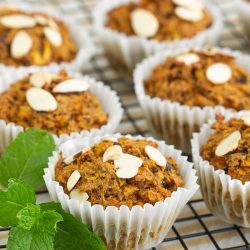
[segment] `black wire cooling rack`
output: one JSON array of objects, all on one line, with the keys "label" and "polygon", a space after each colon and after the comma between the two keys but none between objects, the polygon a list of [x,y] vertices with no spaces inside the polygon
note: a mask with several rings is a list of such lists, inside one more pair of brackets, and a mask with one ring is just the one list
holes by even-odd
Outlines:
[{"label": "black wire cooling rack", "polygon": [[[177,250],[181,249],[198,250],[208,250],[219,249],[223,250],[236,249],[241,250],[246,249],[250,249],[250,230],[233,225],[227,224],[214,217],[207,208],[199,191],[185,207],[163,242],[158,246],[152,249],[162,250],[169,249]],[[94,57],[90,65],[85,65],[85,69],[83,73],[90,75],[110,86],[119,94],[125,112],[118,131],[122,133],[128,133],[133,135],[140,134],[145,136],[150,135],[141,109],[135,95],[132,81],[126,79],[110,66],[102,51],[100,49]],[[250,53],[250,42],[246,37],[238,20],[237,13],[235,13],[233,0],[216,0],[215,4],[219,6],[223,13],[225,26],[221,33],[221,37],[217,46],[228,47]],[[88,26],[91,31],[91,14],[94,6],[99,0],[45,0],[41,1],[23,0],[26,4],[37,5],[43,5],[59,11],[62,15],[71,17],[80,24]],[[6,249],[6,247],[9,228],[0,228],[0,249]],[[49,201],[49,197],[46,191],[42,191],[36,194],[38,202],[45,201]],[[22,1],[7,1],[11,3],[22,2]],[[0,0],[0,3],[7,3],[3,0]]]}]

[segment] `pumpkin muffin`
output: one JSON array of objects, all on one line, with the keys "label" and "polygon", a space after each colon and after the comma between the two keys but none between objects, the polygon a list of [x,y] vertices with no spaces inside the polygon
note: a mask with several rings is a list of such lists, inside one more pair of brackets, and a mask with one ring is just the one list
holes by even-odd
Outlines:
[{"label": "pumpkin muffin", "polygon": [[195,167],[199,176],[200,185],[204,200],[211,212],[227,223],[234,224],[250,228],[250,190],[249,186],[250,182],[250,115],[248,111],[241,111],[240,113],[217,115],[216,120],[212,119],[207,123],[202,126],[199,133],[194,133],[192,141],[192,154]]},{"label": "pumpkin muffin", "polygon": [[215,131],[209,138],[206,144],[203,145],[201,149],[201,155],[203,159],[209,161],[211,165],[213,165],[215,169],[219,169],[224,170],[226,174],[230,175],[232,179],[237,179],[244,183],[250,180],[250,117],[232,118],[225,122],[223,116],[217,116],[217,121],[212,127]]},{"label": "pumpkin muffin", "polygon": [[202,124],[215,117],[216,113],[221,112],[230,112],[250,109],[250,71],[248,66],[250,62],[250,56],[227,49],[218,48],[208,49],[203,49],[198,46],[191,50],[188,48],[177,48],[172,51],[160,52],[146,59],[141,63],[137,67],[134,74],[135,89],[137,97],[145,113],[150,130],[157,139],[163,139],[181,149],[186,153],[191,153],[190,140],[193,132],[197,132]]},{"label": "pumpkin muffin", "polygon": [[58,63],[63,62],[70,62],[75,58],[77,51],[76,46],[71,36],[67,26],[60,20],[53,17],[53,18],[41,12],[26,12],[18,9],[10,8],[0,8],[0,37],[1,41],[0,46],[0,63],[9,66],[27,66],[36,65],[40,66],[47,65],[52,62]]},{"label": "pumpkin muffin", "polygon": [[128,36],[137,35],[160,41],[173,40],[177,40],[185,38],[190,38],[211,26],[213,22],[212,18],[204,5],[197,1],[161,0],[142,0],[137,3],[132,2],[126,5],[119,6],[113,9],[107,14],[106,27],[119,32],[123,33]]},{"label": "pumpkin muffin", "polygon": [[55,180],[59,182],[63,187],[65,193],[69,194],[73,198],[78,198],[82,200],[88,200],[92,205],[101,203],[104,207],[113,206],[119,207],[123,205],[130,207],[137,205],[143,206],[147,203],[154,204],[159,201],[163,201],[168,197],[170,197],[172,192],[177,190],[178,187],[182,187],[183,181],[178,170],[178,165],[172,157],[165,157],[157,148],[158,146],[156,142],[143,139],[133,140],[123,137],[119,139],[113,138],[105,138],[99,143],[72,156],[65,158],[62,155],[55,168]]},{"label": "pumpkin muffin", "polygon": [[204,52],[191,50],[187,53],[169,57],[161,64],[155,67],[149,78],[144,81],[146,93],[152,97],[158,97],[163,100],[168,100],[192,107],[197,106],[202,107],[219,105],[237,110],[243,110],[250,109],[250,73],[242,67],[237,64],[234,57],[217,52],[210,51]]},{"label": "pumpkin muffin", "polygon": [[79,140],[70,140],[61,145],[59,149],[55,151],[49,161],[48,168],[44,169],[44,180],[52,200],[59,201],[67,209],[101,237],[107,245],[107,249],[115,249],[119,250],[130,249],[149,249],[159,244],[166,236],[171,227],[185,205],[198,189],[197,180],[192,164],[187,161],[187,157],[181,155],[181,151],[177,150],[161,141],[157,141],[152,138],[116,134],[110,135],[83,137]]},{"label": "pumpkin muffin", "polygon": [[64,70],[59,73],[54,74],[43,72],[37,72],[30,74],[14,83],[4,92],[0,94],[0,119],[4,120],[7,123],[12,122],[25,128],[32,127],[43,129],[57,135],[66,134],[73,132],[79,132],[83,130],[90,130],[95,128],[99,128],[106,124],[108,120],[108,116],[101,106],[101,105],[97,97],[88,90],[90,86],[88,82],[83,79],[71,79]]}]

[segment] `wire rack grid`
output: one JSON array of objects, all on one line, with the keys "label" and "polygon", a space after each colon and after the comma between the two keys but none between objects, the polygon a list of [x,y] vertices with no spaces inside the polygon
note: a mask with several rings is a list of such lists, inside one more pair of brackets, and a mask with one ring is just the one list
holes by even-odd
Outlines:
[{"label": "wire rack grid", "polygon": [[[185,207],[173,226],[169,233],[161,244],[153,249],[161,250],[168,249],[179,250],[183,249],[196,250],[210,249],[225,250],[233,249],[244,250],[242,249],[250,250],[250,230],[233,225],[226,224],[213,216],[207,208],[199,191]],[[131,80],[126,79],[111,67],[103,52],[99,50],[94,57],[90,65],[86,65],[85,69],[83,73],[90,75],[102,81],[116,91],[120,97],[125,112],[121,124],[117,130],[122,133],[128,133],[133,135],[140,134],[145,136],[150,135],[143,113],[139,105],[134,92],[133,84]],[[239,22],[237,15],[234,10],[234,2],[225,0],[213,0],[221,9],[223,13],[225,26],[221,33],[221,35],[218,46],[227,47],[246,52],[250,52],[250,44],[245,35]],[[76,21],[87,26],[91,29],[91,13],[98,0],[48,0],[36,1],[28,0],[27,2],[33,5],[43,5],[50,8],[55,9],[63,15],[71,17]],[[9,228],[0,228],[0,249],[6,249]],[[45,202],[50,200],[47,191],[45,190],[37,193],[37,198],[38,202]],[[12,1],[10,3],[19,3],[22,1]],[[2,3],[7,1],[0,0]]]}]

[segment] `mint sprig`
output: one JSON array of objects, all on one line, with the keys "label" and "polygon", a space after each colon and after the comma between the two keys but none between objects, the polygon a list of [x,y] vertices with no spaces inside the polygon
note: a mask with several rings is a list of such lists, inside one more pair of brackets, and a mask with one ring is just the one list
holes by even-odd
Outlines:
[{"label": "mint sprig", "polygon": [[63,220],[62,216],[58,213],[54,211],[50,210],[46,211],[42,211],[39,205],[29,204],[24,208],[16,215],[19,221],[19,225],[15,228],[11,229],[7,246],[8,249],[13,250],[31,250],[40,249],[53,250],[54,241],[54,237],[56,233],[56,227],[57,223]]},{"label": "mint sprig", "polygon": [[106,249],[101,239],[95,234],[90,231],[86,225],[82,224],[79,220],[75,219],[72,215],[65,212],[62,209],[59,203],[45,203],[41,205],[42,209],[53,209],[62,215],[63,221],[57,224],[57,231],[55,235],[54,248],[56,250],[94,250],[98,249],[100,250],[104,250]]},{"label": "mint sprig", "polygon": [[[0,226],[10,225],[15,227],[10,230],[7,248],[9,250],[35,250],[39,249],[52,250],[99,250],[105,250],[106,248],[104,244],[96,234],[90,231],[87,226],[82,223],[70,214],[67,213],[62,209],[60,204],[51,202],[37,205],[35,203],[35,193],[33,189],[22,181],[13,179],[8,182],[10,183],[6,192],[0,192],[1,201],[0,204]],[[8,204],[11,199],[11,203],[15,204],[13,212],[9,213],[6,209],[11,208],[3,206],[1,210],[1,204]]]},{"label": "mint sprig", "polygon": [[23,182],[19,180],[10,179],[8,185],[8,190],[5,192],[0,192],[0,225],[3,226],[16,226],[18,223],[17,216],[18,212],[30,203],[35,203],[36,199],[34,190],[27,185]]},{"label": "mint sprig", "polygon": [[55,149],[55,144],[53,138],[48,132],[36,129],[29,129],[24,132],[20,133],[14,141],[12,141],[5,151],[0,161],[0,183],[5,186],[7,186],[9,178],[13,178],[25,181],[28,184],[32,186],[36,190],[43,185],[43,169],[48,165],[48,159],[52,154]]}]

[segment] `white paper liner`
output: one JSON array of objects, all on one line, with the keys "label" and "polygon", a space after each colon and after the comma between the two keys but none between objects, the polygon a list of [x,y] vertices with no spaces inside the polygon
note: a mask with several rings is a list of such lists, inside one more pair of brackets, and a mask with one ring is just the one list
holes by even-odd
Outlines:
[{"label": "white paper liner", "polygon": [[[58,19],[63,21],[68,27],[69,31],[71,34],[72,38],[76,44],[78,50],[75,58],[70,62],[65,62],[57,63],[53,62],[48,65],[42,66],[32,66],[38,69],[49,66],[53,66],[58,64],[64,67],[70,68],[75,71],[80,71],[84,69],[85,65],[88,65],[92,57],[97,49],[96,45],[94,45],[93,40],[89,34],[88,28],[66,16],[61,15],[57,12],[48,8],[41,6],[33,6],[23,3],[9,4],[1,4],[0,7],[8,7],[17,8],[27,12],[42,12],[50,16]],[[17,66],[19,67],[5,65],[0,63],[0,73],[4,73],[5,71],[10,69],[13,70],[27,68],[30,66]]]},{"label": "white paper liner", "polygon": [[[179,103],[161,99],[157,97],[153,98],[147,95],[145,92],[143,81],[150,76],[154,68],[165,61],[167,57],[177,55],[189,51],[188,47],[180,49],[174,49],[170,51],[162,52],[156,54],[146,59],[140,64],[137,67],[134,73],[135,92],[146,117],[149,126],[151,131],[156,138],[166,140],[168,144],[172,144],[181,149],[187,153],[191,153],[190,140],[193,132],[197,132],[201,125],[206,122],[211,118],[213,118],[217,112],[225,112],[225,108],[221,106],[211,107],[206,107],[202,108],[197,106],[191,107]],[[239,65],[250,71],[250,55],[243,55],[242,53],[228,49],[214,48],[216,50],[222,53],[230,55],[234,57]],[[198,46],[196,46],[191,48],[202,52],[202,49]],[[226,112],[235,112],[231,109],[227,109]]]},{"label": "white paper liner", "polygon": [[119,67],[124,67],[127,71],[132,72],[136,64],[146,57],[160,49],[172,50],[173,48],[186,46],[199,45],[212,45],[216,43],[223,27],[223,18],[219,9],[211,4],[210,2],[204,2],[214,21],[211,27],[201,32],[192,38],[172,41],[159,42],[155,40],[150,40],[137,36],[127,36],[105,27],[106,15],[112,9],[121,5],[127,4],[130,2],[139,2],[139,0],[104,0],[96,8],[93,14],[95,30],[99,38],[100,45],[104,48],[108,56],[114,64]]},{"label": "white paper liner", "polygon": [[[80,202],[76,199],[70,199],[68,195],[64,193],[63,188],[55,180],[54,169],[59,157],[60,151],[67,157],[85,148],[90,147],[95,144],[100,142],[101,136],[92,137],[70,140],[61,145],[59,151],[54,152],[52,157],[49,158],[48,168],[45,169],[44,180],[52,200],[60,202],[63,208],[82,220],[82,222],[90,226],[91,229],[104,239],[108,246],[108,249],[148,249],[160,243],[164,238],[182,209],[188,201],[198,189],[197,180],[194,169],[192,168],[193,164],[187,161],[187,157],[181,156],[181,151],[177,150],[172,146],[167,146],[163,141],[157,141],[160,151],[165,155],[172,156],[174,160],[178,163],[180,172],[184,181],[184,187],[178,189],[168,198],[163,202],[158,202],[154,205],[149,204],[145,204],[144,207],[134,206],[130,209],[124,205],[119,208],[113,206],[109,206],[105,208],[101,205],[93,205],[89,202]],[[134,139],[144,138],[140,136],[134,137],[128,135],[127,138]],[[120,138],[121,134],[116,134],[111,137]],[[152,137],[147,139],[154,140]]]},{"label": "white paper liner", "polygon": [[[211,211],[214,214],[225,222],[235,224],[246,227],[250,227],[250,180],[244,184],[239,180],[233,179],[222,170],[217,170],[207,161],[203,160],[200,154],[201,147],[207,142],[214,130],[210,127],[215,121],[215,119],[210,119],[207,124],[203,124],[199,133],[194,133],[191,141],[193,161],[199,177],[199,182],[205,203]],[[236,114],[226,114],[225,119],[226,121],[233,117],[239,118],[245,115],[250,115],[250,111],[242,111]]]},{"label": "white paper liner", "polygon": [[[113,133],[117,127],[121,120],[123,112],[119,98],[115,91],[111,90],[110,86],[105,86],[102,82],[98,81],[88,76],[84,76],[79,73],[75,73],[71,71],[71,67],[65,67],[54,65],[53,66],[43,67],[39,71],[54,73],[58,73],[61,69],[65,69],[69,75],[73,78],[81,78],[87,81],[90,85],[89,91],[97,97],[100,102],[102,107],[108,115],[108,122],[99,129],[83,130],[79,132],[73,132],[69,134],[64,134],[59,136],[55,135],[54,136],[56,143],[61,143],[69,139],[81,137],[86,136],[102,135],[106,133]],[[7,90],[11,84],[15,83],[18,79],[22,79],[29,74],[37,71],[37,67],[30,67],[25,69],[21,68],[15,70],[15,73],[9,71],[4,74],[0,75],[0,93],[1,93]],[[12,123],[8,124],[4,121],[0,119],[0,154],[16,136],[20,131],[23,131],[23,128]]]},{"label": "white paper liner", "polygon": [[234,3],[236,8],[238,12],[238,15],[245,31],[249,38],[250,38],[250,13],[250,2],[249,2],[246,0],[235,0]]}]

